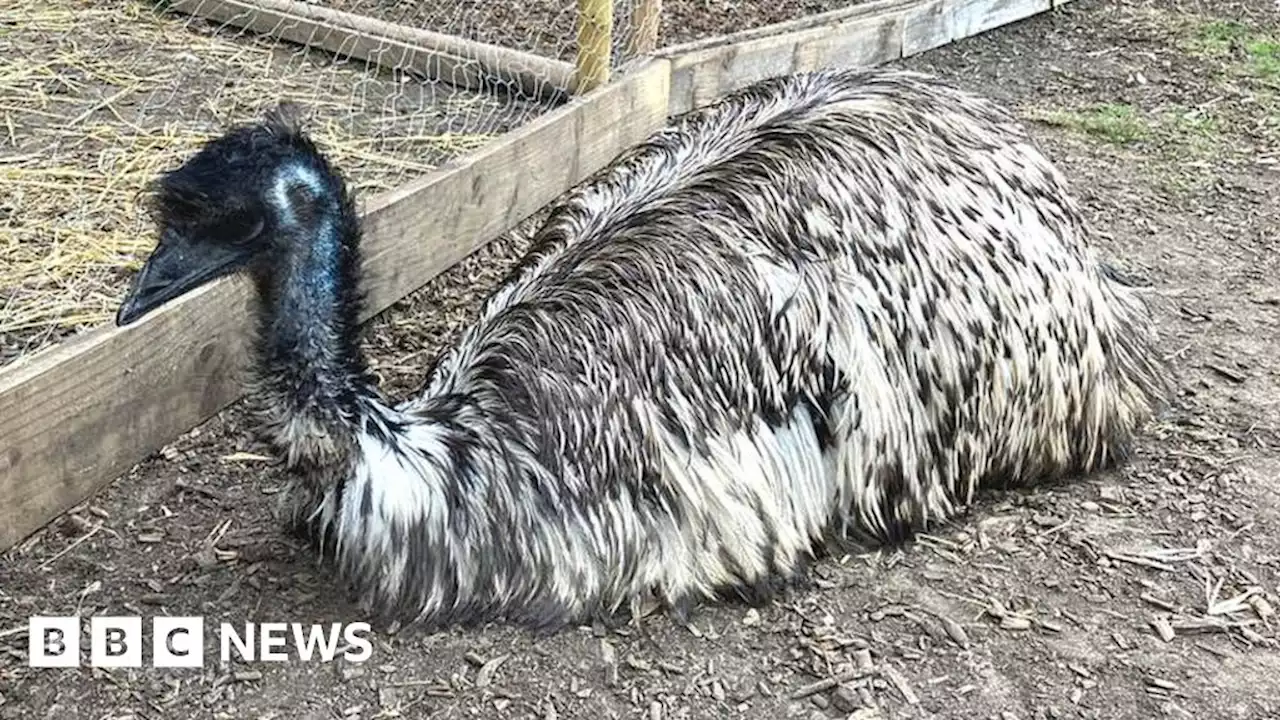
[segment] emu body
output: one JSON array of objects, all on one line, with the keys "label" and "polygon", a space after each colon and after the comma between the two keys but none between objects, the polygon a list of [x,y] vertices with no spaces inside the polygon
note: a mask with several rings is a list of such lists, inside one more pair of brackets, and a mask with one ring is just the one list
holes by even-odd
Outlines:
[{"label": "emu body", "polygon": [[807,74],[767,80],[682,119],[624,155],[553,210],[528,255],[484,305],[480,316],[431,367],[421,394],[397,404],[378,393],[356,342],[360,227],[343,180],[300,129],[279,117],[231,131],[159,181],[156,196],[163,237],[118,316],[125,324],[169,298],[221,274],[248,269],[262,295],[254,392],[268,437],[285,454],[296,481],[286,495],[294,524],[331,557],[372,610],[434,626],[502,619],[544,629],[609,614],[653,596],[677,608],[730,591],[758,595],[800,571],[825,534],[873,543],[893,542],[964,511],[982,486],[1026,484],[1112,466],[1124,458],[1139,426],[1159,407],[1167,390],[1142,302],[1093,257],[1080,214],[1061,175],[999,107],[921,74],[882,70]]}]

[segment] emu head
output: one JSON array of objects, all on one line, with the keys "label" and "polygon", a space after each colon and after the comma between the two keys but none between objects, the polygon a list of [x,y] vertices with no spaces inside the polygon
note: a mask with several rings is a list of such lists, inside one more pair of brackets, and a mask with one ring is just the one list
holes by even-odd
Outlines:
[{"label": "emu head", "polygon": [[150,210],[158,229],[158,244],[134,280],[115,317],[118,325],[128,325],[167,302],[219,278],[245,270],[266,269],[281,239],[282,214],[290,216],[289,197],[280,198],[279,176],[285,167],[310,167],[311,189],[315,192],[323,191],[315,179],[327,173],[329,168],[301,129],[295,107],[281,104],[258,123],[237,127],[210,141],[178,168],[163,174],[150,186]]}]

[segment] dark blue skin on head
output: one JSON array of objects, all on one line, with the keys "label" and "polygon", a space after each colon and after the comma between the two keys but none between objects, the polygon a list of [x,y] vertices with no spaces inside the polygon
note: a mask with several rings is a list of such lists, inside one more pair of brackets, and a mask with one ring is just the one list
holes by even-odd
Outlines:
[{"label": "dark blue skin on head", "polygon": [[[135,278],[116,316],[117,325],[128,325],[167,302],[216,279],[244,269],[266,254],[279,232],[277,214],[265,199],[274,177],[288,164],[317,165],[318,154],[310,141],[284,116],[273,112],[264,122],[237,128],[211,141],[179,168],[161,176],[152,187],[152,213],[160,229],[157,247]],[[305,217],[316,199],[293,197]]]}]

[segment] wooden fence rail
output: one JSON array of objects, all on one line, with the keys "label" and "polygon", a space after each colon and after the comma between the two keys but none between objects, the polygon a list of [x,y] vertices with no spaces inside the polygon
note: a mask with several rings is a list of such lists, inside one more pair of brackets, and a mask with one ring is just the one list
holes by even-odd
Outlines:
[{"label": "wooden fence rail", "polygon": [[[379,313],[557,198],[666,123],[668,116],[710,103],[724,94],[771,75],[830,67],[866,66],[888,62],[1048,10],[1068,0],[878,0],[854,8],[664,50],[625,67],[619,75],[554,111],[408,185],[370,199],[364,211],[367,255],[363,271],[371,315]],[[251,291],[244,279],[228,277],[174,301],[127,328],[104,327],[0,369],[0,552],[11,547],[148,456],[240,398],[237,376],[244,363]],[[406,53],[468,61],[478,56],[507,58],[545,82],[552,75],[570,87],[576,70],[566,63],[504,55],[505,49],[441,41],[411,30],[284,0],[175,0],[178,8],[350,54],[356,46],[373,62],[405,63]],[[454,68],[441,58],[421,65],[428,74]]]}]

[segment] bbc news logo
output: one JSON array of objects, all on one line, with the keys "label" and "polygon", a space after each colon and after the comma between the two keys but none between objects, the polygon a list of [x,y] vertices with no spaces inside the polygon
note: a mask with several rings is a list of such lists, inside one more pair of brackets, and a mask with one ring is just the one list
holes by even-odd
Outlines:
[{"label": "bbc news logo", "polygon": [[[225,622],[218,626],[220,661],[225,664],[238,657],[241,662],[285,662],[294,657],[305,662],[313,659],[328,662],[341,655],[348,662],[364,662],[372,655],[372,644],[365,636],[372,630],[367,622],[305,626],[299,623],[245,623],[241,628]],[[88,665],[101,668],[139,667],[143,666],[143,649],[148,644],[143,631],[143,618],[134,616],[95,616],[88,619]],[[160,617],[152,618],[150,630],[151,666],[168,668],[203,667],[205,663],[205,623],[202,617]],[[34,667],[79,667],[82,662],[82,619],[78,616],[36,616],[29,619],[29,666]]]}]

